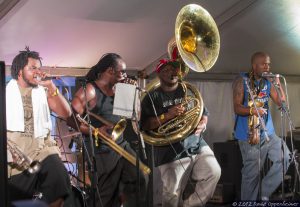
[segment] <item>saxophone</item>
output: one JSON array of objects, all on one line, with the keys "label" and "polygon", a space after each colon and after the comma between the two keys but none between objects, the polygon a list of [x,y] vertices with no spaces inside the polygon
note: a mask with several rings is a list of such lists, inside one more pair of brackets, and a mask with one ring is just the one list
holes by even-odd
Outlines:
[{"label": "saxophone", "polygon": [[17,165],[19,168],[24,169],[25,169],[31,174],[38,172],[40,170],[41,166],[40,162],[36,160],[33,161],[32,159],[23,153],[17,145],[17,144],[11,141],[12,140],[7,140],[7,148],[10,152],[12,154],[13,160],[14,158],[13,164]]},{"label": "saxophone", "polygon": [[[258,144],[260,139],[260,120],[258,116],[253,115],[249,115],[248,118],[248,140],[249,144],[254,145]],[[254,103],[253,105],[253,101],[252,100],[248,102],[248,106],[255,110],[255,108],[258,108],[263,107],[264,103],[261,102],[257,100],[254,101]],[[255,107],[254,105],[255,104]]]}]

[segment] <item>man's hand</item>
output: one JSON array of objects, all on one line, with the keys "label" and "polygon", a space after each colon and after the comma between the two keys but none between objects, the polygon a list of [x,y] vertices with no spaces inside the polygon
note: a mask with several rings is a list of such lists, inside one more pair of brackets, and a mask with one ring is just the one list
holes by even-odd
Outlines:
[{"label": "man's hand", "polygon": [[45,72],[39,71],[41,72],[39,72],[36,74],[37,78],[36,78],[39,85],[49,88],[49,87],[53,87],[54,84],[53,83],[51,79],[46,80],[47,77],[50,77],[50,75]]},{"label": "man's hand", "polygon": [[15,160],[11,152],[9,151],[11,150],[7,150],[7,161],[8,163],[12,163],[16,161]]},{"label": "man's hand", "polygon": [[258,114],[261,116],[265,114],[267,114],[267,110],[266,109],[261,107],[257,108],[258,109],[257,111],[254,107],[250,109],[253,116],[254,115],[258,117]]},{"label": "man's hand", "polygon": [[[97,127],[98,132],[99,132],[105,136],[115,141],[115,138],[113,137],[112,136],[110,132],[111,132],[112,128],[111,126],[104,125],[102,126],[98,128]],[[102,136],[100,135],[98,134],[98,136]]]},{"label": "man's hand", "polygon": [[201,120],[198,125],[196,129],[195,134],[196,136],[200,136],[200,134],[206,130],[206,122],[203,120]]},{"label": "man's hand", "polygon": [[182,104],[178,104],[180,105],[176,105],[170,108],[167,113],[168,113],[168,114],[170,118],[171,119],[178,116],[183,114],[185,111],[185,107],[182,106]]}]

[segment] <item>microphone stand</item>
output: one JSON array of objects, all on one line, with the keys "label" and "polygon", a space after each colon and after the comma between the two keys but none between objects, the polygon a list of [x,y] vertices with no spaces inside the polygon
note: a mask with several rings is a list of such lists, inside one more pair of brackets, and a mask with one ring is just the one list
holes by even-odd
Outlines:
[{"label": "microphone stand", "polygon": [[[282,158],[281,156],[282,164],[282,199],[285,199],[284,178],[285,167],[284,158],[285,152],[283,139],[287,140],[286,139],[285,133],[286,135],[285,128],[285,119],[288,118],[290,129],[291,135],[292,151],[291,156],[292,154],[292,158],[291,162],[295,161],[295,166],[298,167],[298,164],[295,158],[295,155],[293,147],[292,133],[292,129],[295,129],[291,119],[288,106],[284,100],[282,100],[283,95],[281,94],[280,87],[276,82],[274,78],[272,78],[271,81],[272,85],[273,85],[280,100],[280,104],[281,106],[279,107],[280,111],[281,123],[281,138]],[[286,89],[286,81],[284,77],[282,76],[278,76],[281,77],[284,79],[285,87]],[[298,176],[299,178],[299,172],[296,168]],[[286,93],[287,95],[287,90]]]},{"label": "microphone stand", "polygon": [[[256,111],[257,112],[260,123],[260,128],[262,129],[265,136],[266,141],[269,142],[269,138],[267,132],[266,126],[264,122],[264,121],[259,113],[258,109],[255,103],[254,96],[250,88],[249,83],[250,79],[245,77],[244,80],[245,80],[245,84],[247,88],[248,92],[249,93],[254,106],[254,108]],[[261,165],[261,146],[260,139],[259,144],[259,154],[258,165],[259,181],[258,194],[260,200],[261,198]]]},{"label": "microphone stand", "polygon": [[[86,113],[87,120],[89,127],[89,138],[91,153],[91,155],[88,154],[90,153],[86,153],[88,158],[90,156],[92,157],[92,161],[91,159],[88,159],[89,170],[91,175],[91,186],[92,190],[91,194],[92,204],[94,207],[96,206],[96,198],[95,193],[97,193],[97,194],[102,207],[103,206],[100,195],[98,187],[98,180],[96,164],[95,151],[93,142],[93,138],[91,122],[90,118],[89,113]],[[84,92],[85,102],[85,107],[87,112],[89,111],[88,106],[86,92],[86,80],[85,80],[83,81],[82,82],[82,87]],[[85,146],[84,141],[83,142],[83,146]],[[85,171],[84,168],[83,171]],[[85,149],[86,151],[86,146]]]},{"label": "microphone stand", "polygon": [[[135,123],[136,127],[136,133],[138,137],[138,141],[136,145],[136,152],[137,156],[136,163],[136,169],[137,177],[138,181],[136,185],[137,190],[136,197],[136,206],[139,206],[141,199],[141,197],[145,195],[142,195],[141,196],[141,191],[140,174],[139,165],[140,149],[142,150],[142,154],[144,159],[146,160],[147,158],[145,150],[145,146],[143,137],[140,131],[139,123],[139,119],[135,109],[136,107],[136,96],[139,95],[139,88],[137,88],[135,89],[133,105],[132,120]],[[138,94],[137,92],[138,90]]]},{"label": "microphone stand", "polygon": [[[87,193],[86,195],[87,190],[85,178],[86,178],[85,171],[85,160],[87,160],[88,166],[92,166],[92,162],[88,152],[88,150],[84,141],[82,133],[80,133],[79,136],[79,141],[83,149],[82,150],[82,160],[81,160],[83,176],[82,180],[81,180],[72,174],[70,175],[73,177],[78,181],[82,183],[83,185],[83,197],[85,205],[87,206],[87,200],[86,202],[87,197]],[[67,99],[67,101],[71,108],[72,108],[70,101],[69,91],[65,88],[66,93],[68,94]],[[77,121],[75,121],[76,126],[78,131],[80,131],[80,128]],[[82,84],[83,88],[85,91],[86,86],[86,82],[85,82],[83,83]],[[86,96],[86,92],[84,91],[85,93],[85,98]],[[74,113],[72,113],[72,116],[74,116]],[[74,117],[74,120],[76,120],[76,117]],[[79,165],[78,162],[77,160],[77,165]],[[75,144],[78,146],[78,143]],[[77,142],[75,141],[73,140],[73,142]],[[69,143],[69,147],[70,149],[70,145]],[[78,156],[77,154],[77,158],[78,160]],[[58,116],[57,118],[59,118]]]}]

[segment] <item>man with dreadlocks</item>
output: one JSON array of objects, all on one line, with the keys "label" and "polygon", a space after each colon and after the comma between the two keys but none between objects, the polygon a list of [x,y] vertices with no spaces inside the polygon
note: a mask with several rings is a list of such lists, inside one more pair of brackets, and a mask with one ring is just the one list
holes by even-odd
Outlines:
[{"label": "man with dreadlocks", "polygon": [[[241,200],[267,200],[280,184],[283,176],[283,166],[284,168],[284,173],[286,173],[289,163],[289,151],[285,143],[275,133],[275,132],[269,107],[269,101],[270,97],[279,107],[285,100],[284,92],[280,84],[279,78],[274,78],[276,79],[262,77],[262,73],[270,73],[270,59],[269,55],[263,52],[257,52],[252,55],[251,61],[252,67],[250,73],[243,73],[234,80],[233,87],[233,101],[236,118],[234,130],[235,136],[239,143],[243,161],[241,192]],[[259,114],[263,120],[267,129],[265,134],[260,127],[259,129],[249,127],[248,117],[253,116],[258,117]],[[264,177],[260,180],[259,166],[259,159],[262,166],[267,158],[272,161],[272,165]],[[256,108],[248,104],[252,98],[251,98],[248,88],[249,87],[253,96],[257,101],[262,103],[261,107],[257,106]],[[253,134],[252,130],[259,130],[259,134],[258,139],[251,140],[253,136],[248,135]],[[282,145],[284,149],[283,151],[284,167],[282,161]],[[277,89],[281,95],[276,92]]]},{"label": "man with dreadlocks", "polygon": [[[9,164],[8,169],[9,178],[8,180],[10,201],[32,199],[35,194],[39,193],[41,199],[51,206],[61,206],[71,190],[71,184],[66,170],[59,156],[60,152],[55,142],[50,136],[51,125],[50,110],[54,112],[59,116],[65,119],[71,115],[71,108],[63,96],[59,93],[58,89],[51,80],[44,80],[48,75],[41,71],[41,58],[38,52],[30,51],[27,46],[25,51],[21,51],[13,60],[11,68],[11,74],[12,78],[6,86],[6,107],[7,133],[8,141],[12,147],[8,152],[8,160]],[[40,170],[30,174],[25,164],[18,161],[18,156],[16,156],[15,149],[19,149],[24,155],[32,159],[40,162]]]},{"label": "man with dreadlocks", "polygon": [[[96,201],[96,206],[103,207],[116,207],[121,206],[121,202],[119,194],[122,191],[124,206],[145,206],[145,200],[147,179],[141,171],[140,175],[139,186],[140,191],[138,196],[137,182],[138,182],[136,167],[104,143],[98,136],[98,130],[110,138],[109,132],[111,128],[92,116],[90,116],[91,125],[96,128],[93,133],[93,143],[90,143],[88,138],[86,139],[90,154],[93,146],[95,155],[94,159],[95,163],[96,175],[90,174],[97,185],[98,189],[94,189],[94,201]],[[98,63],[92,67],[86,76],[87,84],[82,86],[76,93],[72,102],[73,109],[81,116],[87,113],[88,111],[109,121],[115,124],[123,117],[112,114],[113,110],[114,97],[115,93],[115,84],[124,80],[127,76],[125,71],[126,65],[120,55],[113,53],[107,53],[101,57]],[[131,154],[136,155],[122,135],[114,142],[118,145]],[[84,134],[89,135],[89,127],[84,123],[80,125],[80,129]],[[136,204],[136,198],[140,203]],[[121,189],[122,185],[125,188]]]}]

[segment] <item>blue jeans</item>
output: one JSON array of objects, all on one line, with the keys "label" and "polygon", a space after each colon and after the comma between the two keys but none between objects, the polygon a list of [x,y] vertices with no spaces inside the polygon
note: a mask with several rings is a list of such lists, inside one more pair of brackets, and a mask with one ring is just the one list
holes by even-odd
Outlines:
[{"label": "blue jeans", "polygon": [[257,200],[259,187],[259,151],[260,149],[261,169],[264,164],[267,157],[272,161],[272,165],[266,174],[261,180],[261,197],[269,197],[276,189],[280,184],[282,180],[282,142],[284,146],[284,175],[288,168],[289,164],[290,152],[286,145],[284,141],[275,134],[269,136],[270,140],[262,143],[259,150],[259,144],[255,145],[251,145],[246,141],[239,141],[239,144],[242,156],[243,162],[242,174],[241,195],[241,200]]}]

